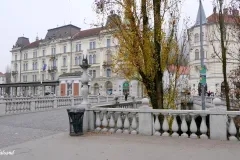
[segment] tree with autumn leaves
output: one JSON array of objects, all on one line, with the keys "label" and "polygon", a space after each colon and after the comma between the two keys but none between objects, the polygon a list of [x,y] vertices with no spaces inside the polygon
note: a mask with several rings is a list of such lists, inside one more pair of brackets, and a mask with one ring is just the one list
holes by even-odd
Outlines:
[{"label": "tree with autumn leaves", "polygon": [[[96,11],[101,19],[108,19],[105,28],[108,32],[112,32],[113,36],[117,39],[119,44],[118,53],[113,59],[114,63],[113,67],[115,71],[123,75],[129,79],[136,79],[142,82],[151,101],[152,107],[155,109],[160,109],[164,108],[164,98],[163,75],[164,71],[167,70],[169,65],[174,65],[179,62],[182,62],[181,57],[182,48],[179,45],[176,34],[177,28],[177,24],[179,20],[179,8],[180,0],[105,0],[99,0],[95,2],[96,6]],[[180,74],[174,74],[177,76]]]}]

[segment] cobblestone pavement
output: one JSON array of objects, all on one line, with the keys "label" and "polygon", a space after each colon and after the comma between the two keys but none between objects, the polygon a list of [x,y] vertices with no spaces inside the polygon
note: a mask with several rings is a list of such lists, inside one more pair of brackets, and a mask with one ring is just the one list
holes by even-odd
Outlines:
[{"label": "cobblestone pavement", "polygon": [[60,109],[48,111],[31,113],[25,114],[14,115],[4,116],[0,117],[0,148],[6,147],[12,145],[17,144],[36,139],[54,134],[68,131],[68,118],[67,114],[66,109]]}]

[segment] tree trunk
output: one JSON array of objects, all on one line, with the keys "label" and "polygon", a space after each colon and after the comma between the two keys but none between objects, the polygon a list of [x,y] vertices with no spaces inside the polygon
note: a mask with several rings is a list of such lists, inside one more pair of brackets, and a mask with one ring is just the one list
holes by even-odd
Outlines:
[{"label": "tree trunk", "polygon": [[225,42],[226,38],[226,31],[224,19],[224,15],[222,11],[223,9],[223,5],[220,1],[219,17],[220,33],[221,46],[222,58],[222,69],[223,73],[224,83],[225,91],[224,89],[226,100],[227,111],[228,110],[230,110],[230,106],[229,93],[229,88],[227,78],[227,70],[226,72],[227,64],[227,56],[226,58],[227,49],[224,42]]},{"label": "tree trunk", "polygon": [[156,66],[157,71],[155,76],[156,96],[158,107],[162,109],[163,107],[163,82],[162,80],[163,74],[161,66],[161,43],[160,45],[161,39],[161,16],[160,9],[161,7],[160,0],[153,0],[154,21],[154,45],[155,43],[154,57],[157,61]]}]

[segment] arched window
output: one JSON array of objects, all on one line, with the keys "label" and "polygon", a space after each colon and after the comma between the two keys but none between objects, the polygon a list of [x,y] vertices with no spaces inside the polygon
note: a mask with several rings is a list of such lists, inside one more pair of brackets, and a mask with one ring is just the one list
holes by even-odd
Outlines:
[{"label": "arched window", "polygon": [[195,44],[197,41],[198,43],[200,39],[199,38],[199,34],[197,32],[194,36],[194,40]]},{"label": "arched window", "polygon": [[99,95],[99,86],[96,82],[94,85],[94,95]]},{"label": "arched window", "polygon": [[63,60],[63,66],[66,66],[66,57],[64,57]]},{"label": "arched window", "polygon": [[92,64],[92,55],[89,55],[89,64]]},{"label": "arched window", "polygon": [[199,50],[197,48],[195,51],[195,60],[199,60]]},{"label": "arched window", "polygon": [[113,88],[112,83],[113,82],[107,81],[105,85],[106,85],[106,93],[109,95],[113,94],[112,93],[112,86]]},{"label": "arched window", "polygon": [[75,57],[75,65],[78,65],[78,57]]},{"label": "arched window", "polygon": [[93,64],[96,64],[96,55],[94,53],[93,58]]}]

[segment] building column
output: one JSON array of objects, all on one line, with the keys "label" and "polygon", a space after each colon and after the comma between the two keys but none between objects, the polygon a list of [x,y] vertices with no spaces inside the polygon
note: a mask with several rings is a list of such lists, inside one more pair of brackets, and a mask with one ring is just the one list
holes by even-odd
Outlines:
[{"label": "building column", "polygon": [[45,86],[43,84],[42,89],[43,93],[42,91],[42,96],[45,96]]}]

